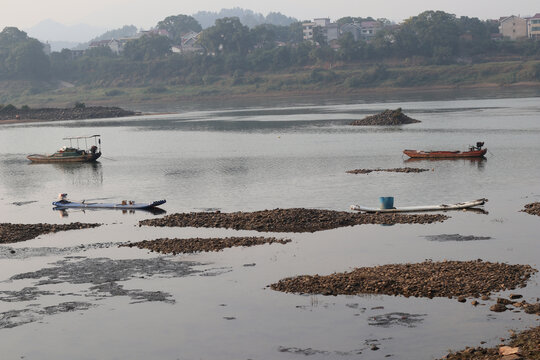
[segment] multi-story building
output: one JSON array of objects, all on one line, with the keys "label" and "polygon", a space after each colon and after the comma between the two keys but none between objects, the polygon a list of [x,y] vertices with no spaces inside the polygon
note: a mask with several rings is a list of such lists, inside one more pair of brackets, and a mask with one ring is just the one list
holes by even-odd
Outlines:
[{"label": "multi-story building", "polygon": [[510,40],[514,40],[527,37],[527,20],[520,17],[512,15],[508,17],[502,18],[500,20],[499,31],[504,38],[509,38]]},{"label": "multi-story building", "polygon": [[374,37],[378,31],[382,29],[382,24],[377,21],[366,21],[359,23],[355,22],[342,25],[341,30],[341,34],[348,32],[352,34],[355,40],[357,41],[361,39],[368,41]]},{"label": "multi-story building", "polygon": [[339,38],[339,26],[335,23],[331,23],[329,18],[316,18],[312,22],[302,23],[303,33],[303,39],[306,40],[313,41],[313,39],[315,28],[319,28],[327,42],[330,42]]},{"label": "multi-story building", "polygon": [[533,17],[527,18],[527,31],[528,37],[533,39],[540,40],[540,13],[536,13]]}]

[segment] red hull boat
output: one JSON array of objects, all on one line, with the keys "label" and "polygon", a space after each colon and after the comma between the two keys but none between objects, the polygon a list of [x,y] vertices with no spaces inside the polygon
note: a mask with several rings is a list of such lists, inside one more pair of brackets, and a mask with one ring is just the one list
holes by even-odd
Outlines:
[{"label": "red hull boat", "polygon": [[411,150],[404,150],[403,153],[408,156],[412,158],[478,158],[482,157],[487,153],[487,149],[482,149],[484,142],[478,142],[476,146],[471,146],[469,151],[433,151]]}]

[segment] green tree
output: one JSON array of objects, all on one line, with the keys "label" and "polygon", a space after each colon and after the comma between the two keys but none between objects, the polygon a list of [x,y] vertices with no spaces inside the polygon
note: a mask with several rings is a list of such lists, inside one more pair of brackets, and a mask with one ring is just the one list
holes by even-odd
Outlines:
[{"label": "green tree", "polygon": [[169,34],[174,43],[179,43],[181,40],[181,36],[191,31],[199,32],[203,29],[197,20],[191,16],[180,14],[174,16],[170,16],[161,21],[157,23],[157,28],[160,29],[166,30]]},{"label": "green tree", "polygon": [[224,18],[216,20],[215,25],[203,31],[199,40],[200,44],[205,48],[207,52],[217,54],[221,53],[225,54],[236,53],[243,55],[247,54],[248,50],[252,48],[252,39],[250,38],[249,27],[242,25],[237,17],[233,17],[231,18]]},{"label": "green tree", "polygon": [[47,78],[50,74],[50,63],[49,59],[43,50],[43,45],[38,40],[28,37],[26,33],[14,27],[6,27],[0,34],[0,77],[10,78],[33,79],[42,79]]},{"label": "green tree", "polygon": [[446,13],[442,11],[426,11],[405,21],[396,35],[396,43],[401,52],[410,55],[416,55],[441,58],[441,54],[444,53],[445,62],[449,56],[456,55],[458,46],[459,36],[459,29],[455,15]]},{"label": "green tree", "polygon": [[170,41],[166,36],[152,35],[145,35],[140,38],[127,42],[123,53],[126,58],[136,61],[146,61],[163,57],[171,54],[171,46]]}]

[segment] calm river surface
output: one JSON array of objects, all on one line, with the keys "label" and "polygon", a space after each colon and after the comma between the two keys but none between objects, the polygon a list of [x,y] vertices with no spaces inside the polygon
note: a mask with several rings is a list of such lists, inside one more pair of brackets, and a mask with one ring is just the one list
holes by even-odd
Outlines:
[{"label": "calm river surface", "polygon": [[[302,274],[324,274],[351,270],[355,267],[432,260],[484,260],[540,266],[539,218],[519,211],[526,204],[540,200],[540,95],[538,90],[523,97],[499,96],[468,99],[456,95],[452,98],[365,100],[307,99],[246,104],[145,106],[135,110],[169,113],[117,119],[0,125],[0,223],[40,223],[101,222],[103,227],[45,235],[29,241],[0,246],[0,343],[3,359],[305,359],[376,359],[433,359],[466,346],[495,345],[512,329],[521,330],[540,323],[538,317],[521,313],[490,313],[489,303],[476,307],[450,299],[430,299],[383,296],[307,296],[274,292],[266,286],[282,278]],[[53,211],[51,203],[63,191],[71,198],[115,202],[125,199],[139,202],[166,199],[166,213],[217,210],[225,212],[297,207],[347,210],[352,203],[378,207],[379,196],[394,196],[396,206],[432,204],[488,198],[484,214],[451,211],[449,221],[432,225],[358,226],[305,234],[274,234],[216,229],[138,227],[138,220],[161,216],[145,212],[125,213],[118,211]],[[230,249],[216,253],[164,256],[137,249],[118,248],[115,243],[165,237],[201,237],[266,235],[292,239],[292,243]],[[101,134],[103,155],[98,163],[65,166],[49,164],[31,165],[25,156],[32,153],[51,153],[63,145],[62,137]],[[488,149],[487,160],[406,161],[402,149],[463,149],[482,140]],[[399,107],[422,123],[393,127],[353,127],[347,124],[356,118]],[[366,175],[347,174],[346,170],[406,167],[429,168],[428,172],[406,174],[377,172]],[[491,239],[471,241],[433,241],[433,234],[475,235]],[[526,288],[516,291],[532,302],[540,294],[539,277],[534,276]]]}]

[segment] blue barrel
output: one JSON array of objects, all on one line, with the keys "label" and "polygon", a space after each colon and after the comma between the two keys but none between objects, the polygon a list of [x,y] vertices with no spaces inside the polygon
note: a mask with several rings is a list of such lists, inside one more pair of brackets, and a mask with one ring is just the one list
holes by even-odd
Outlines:
[{"label": "blue barrel", "polygon": [[394,208],[394,197],[380,197],[381,207],[381,209],[390,209]]}]

